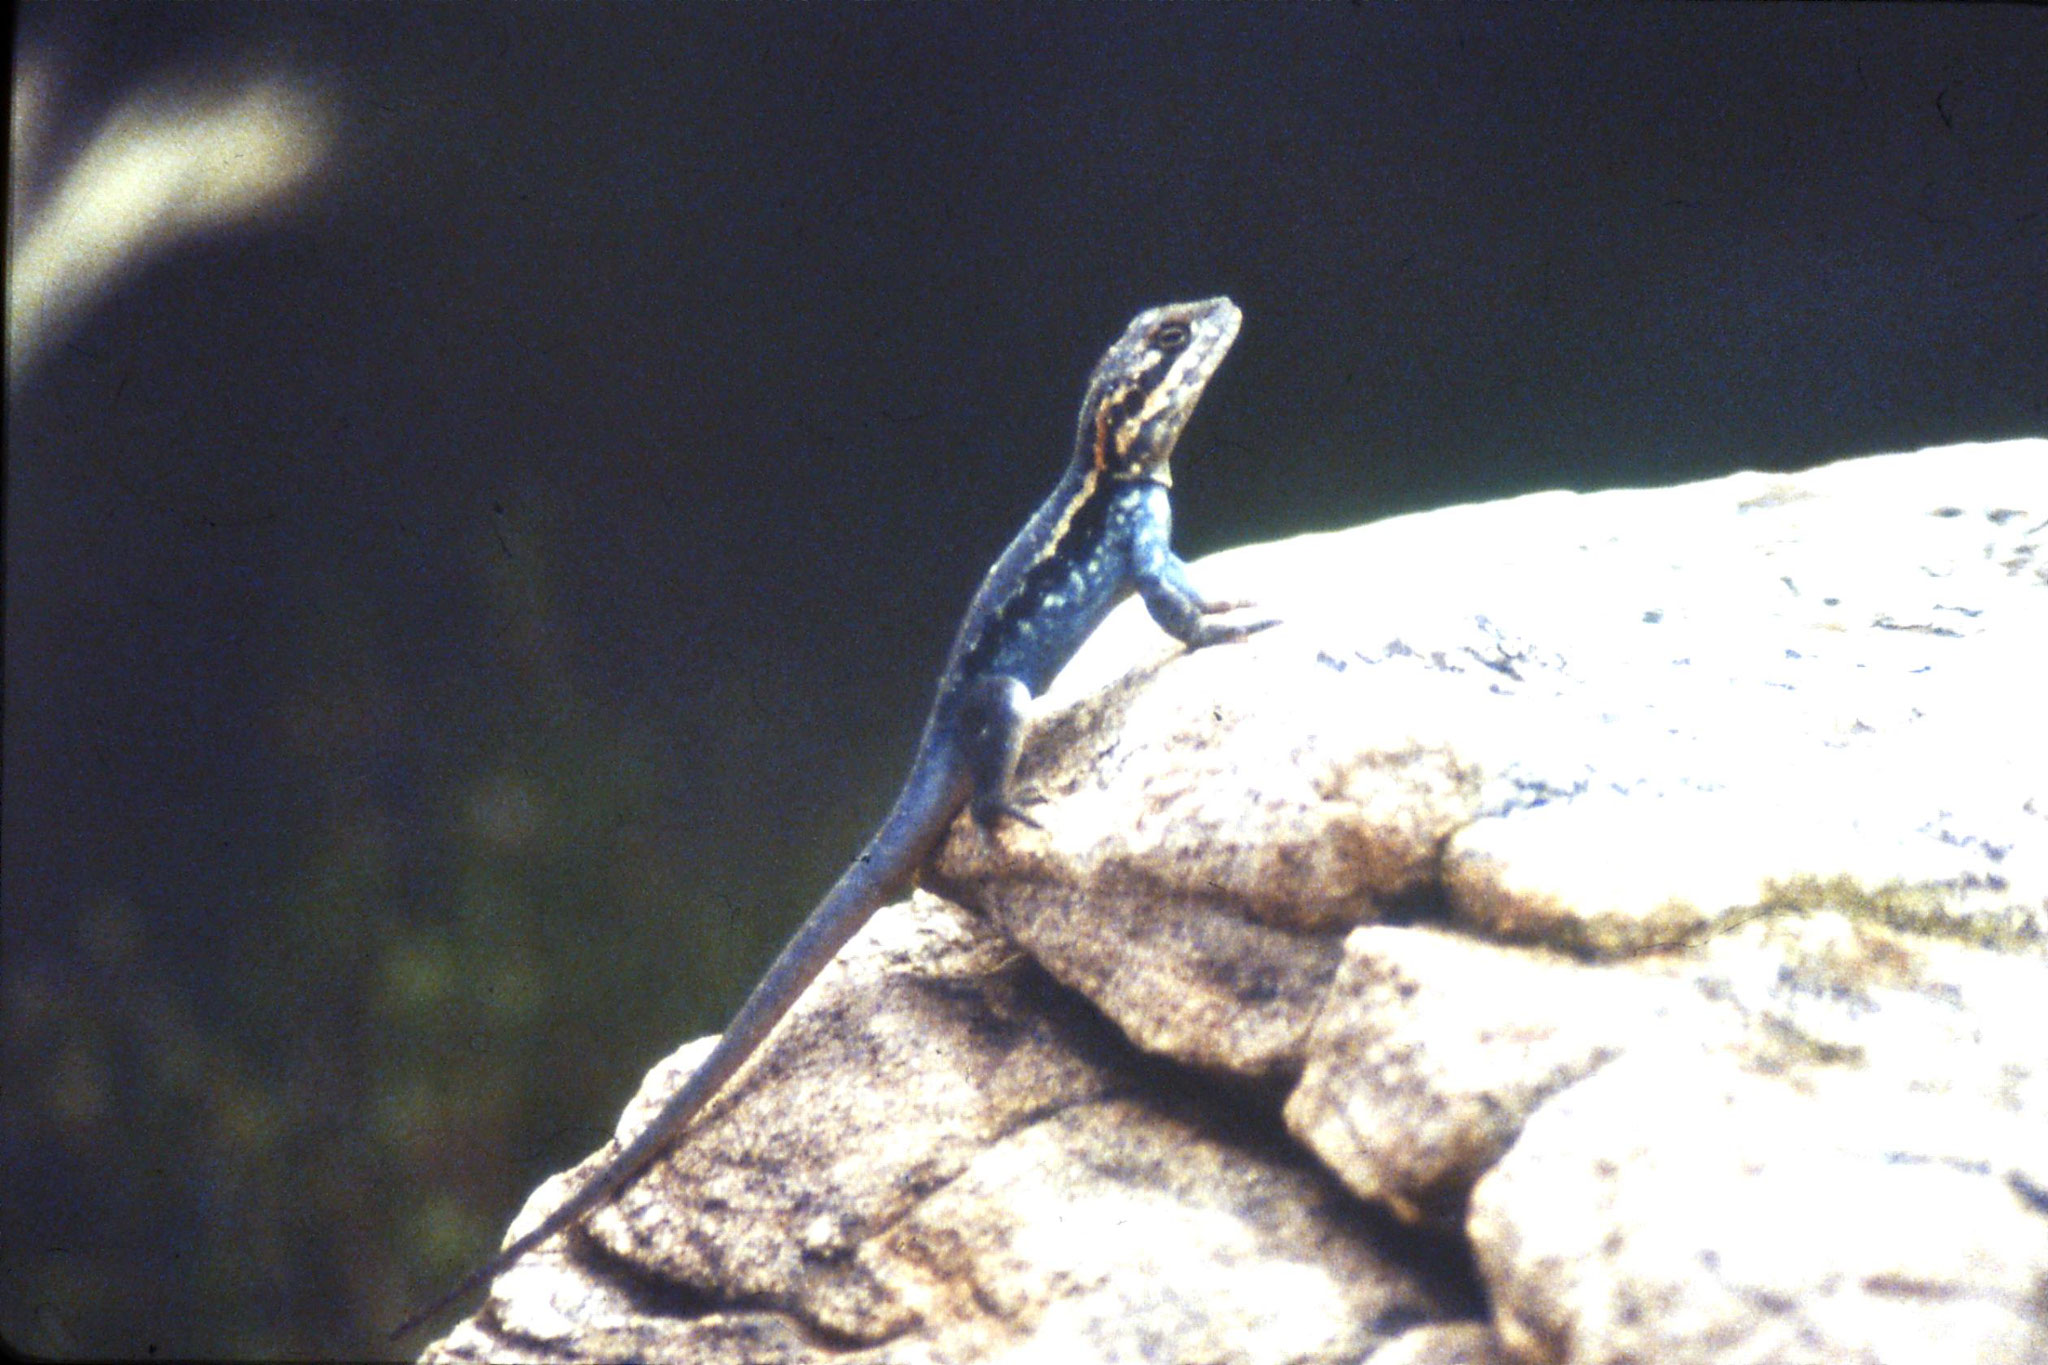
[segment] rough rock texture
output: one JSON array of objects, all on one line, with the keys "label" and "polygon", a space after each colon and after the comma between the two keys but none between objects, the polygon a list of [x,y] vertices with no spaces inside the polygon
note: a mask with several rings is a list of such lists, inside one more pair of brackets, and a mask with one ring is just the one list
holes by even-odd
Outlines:
[{"label": "rough rock texture", "polygon": [[[682,1149],[557,1254],[532,1256],[501,1278],[484,1313],[428,1352],[440,1360],[938,1361],[1354,1361],[1408,1326],[1471,1307],[1460,1286],[1425,1270],[1426,1247],[1347,1195],[1339,1183],[1278,1137],[1268,1102],[1207,1092],[1147,1062],[979,920],[931,896],[885,910],[820,980],[736,1098],[708,1116]],[[698,1043],[653,1074],[620,1126],[629,1138],[701,1055]],[[569,1189],[581,1170],[538,1191],[514,1229],[529,1225]]]},{"label": "rough rock texture", "polygon": [[[2048,723],[2039,700],[2048,631],[2048,441],[1938,450],[1651,492],[1536,495],[1235,552],[1196,566],[1212,592],[1253,598],[1288,624],[1241,644],[1182,655],[1131,607],[1109,622],[1056,685],[1025,754],[1041,828],[955,829],[916,900],[878,916],[688,1142],[589,1226],[523,1262],[430,1358],[944,1361],[1997,1362],[2048,1360]],[[699,1055],[688,1049],[653,1076],[621,1128],[639,1123]]]}]

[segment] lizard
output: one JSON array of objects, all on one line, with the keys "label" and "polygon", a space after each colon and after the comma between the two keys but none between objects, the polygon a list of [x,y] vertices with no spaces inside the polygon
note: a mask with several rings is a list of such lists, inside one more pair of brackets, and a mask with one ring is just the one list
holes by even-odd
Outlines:
[{"label": "lizard", "polygon": [[1229,298],[1222,297],[1145,309],[1095,365],[1080,408],[1072,457],[1053,490],[990,569],[972,599],[952,644],[907,779],[883,823],[778,955],[704,1061],[636,1137],[541,1221],[393,1331],[401,1337],[615,1196],[676,1144],[701,1112],[756,1053],[826,965],[879,908],[903,895],[963,808],[983,831],[1008,818],[1036,826],[1012,788],[1029,707],[1110,610],[1135,591],[1161,629],[1190,649],[1239,639],[1276,624],[1273,620],[1223,622],[1212,618],[1252,604],[1206,599],[1194,588],[1171,544],[1171,455],[1198,401],[1236,337],[1242,313]]}]

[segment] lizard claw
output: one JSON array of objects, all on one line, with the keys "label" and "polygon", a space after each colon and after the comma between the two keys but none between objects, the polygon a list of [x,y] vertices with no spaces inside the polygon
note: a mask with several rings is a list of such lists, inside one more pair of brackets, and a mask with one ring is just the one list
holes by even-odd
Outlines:
[{"label": "lizard claw", "polygon": [[1222,623],[1205,620],[1200,622],[1196,629],[1196,638],[1189,643],[1189,648],[1201,648],[1210,645],[1240,641],[1252,635],[1281,624],[1277,617],[1245,623]]},{"label": "lizard claw", "polygon": [[971,803],[970,813],[976,825],[986,832],[992,832],[999,821],[1006,819],[1013,820],[1035,829],[1043,829],[1043,825],[1025,811],[1024,806],[1045,804],[1046,798],[1036,793],[1027,793],[1014,797],[999,797],[985,800],[977,799]]}]

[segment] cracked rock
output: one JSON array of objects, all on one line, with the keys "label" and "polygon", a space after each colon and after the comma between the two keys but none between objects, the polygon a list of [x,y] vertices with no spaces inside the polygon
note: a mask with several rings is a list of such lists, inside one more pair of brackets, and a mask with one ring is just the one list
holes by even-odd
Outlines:
[{"label": "cracked rock", "polygon": [[[923,876],[930,893],[879,914],[688,1137],[617,1202],[500,1277],[484,1310],[427,1353],[440,1360],[1519,1362],[2004,1362],[2048,1360],[2048,745],[2038,700],[2048,621],[2048,441],[1850,460],[1799,475],[1745,475],[1668,490],[1542,494],[1245,549],[1194,566],[1208,592],[1252,599],[1285,624],[1240,643],[1184,654],[1130,605],[1109,620],[1047,695],[1020,768],[1039,826],[956,827]],[[688,1048],[652,1075],[621,1129],[643,1122],[701,1053]],[[570,1186],[538,1191],[523,1224]]]},{"label": "cracked rock", "polygon": [[[935,897],[886,909],[828,971],[727,1103],[585,1232],[557,1239],[500,1278],[482,1312],[428,1352],[434,1360],[945,1361],[1154,1361],[1164,1341],[1217,1361],[1350,1362],[1413,1323],[1450,1315],[1460,1292],[1418,1259],[1401,1231],[1350,1199],[1329,1175],[1224,1102],[1147,1082],[1148,1064],[984,926]],[[698,1044],[655,1072],[620,1126],[629,1138],[702,1055]],[[542,1188],[514,1228],[528,1226],[579,1180],[583,1168]]]}]

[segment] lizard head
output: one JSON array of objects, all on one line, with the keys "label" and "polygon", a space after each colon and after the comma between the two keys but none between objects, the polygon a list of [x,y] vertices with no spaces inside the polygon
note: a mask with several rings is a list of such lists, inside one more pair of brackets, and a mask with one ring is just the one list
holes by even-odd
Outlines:
[{"label": "lizard head", "polygon": [[1170,459],[1177,441],[1205,387],[1235,339],[1242,313],[1227,297],[1159,306],[1138,314],[1100,360],[1091,377],[1079,418],[1076,458],[1108,478],[1124,480],[1147,478],[1170,484]]}]

